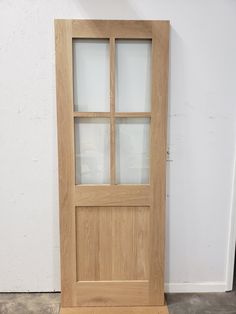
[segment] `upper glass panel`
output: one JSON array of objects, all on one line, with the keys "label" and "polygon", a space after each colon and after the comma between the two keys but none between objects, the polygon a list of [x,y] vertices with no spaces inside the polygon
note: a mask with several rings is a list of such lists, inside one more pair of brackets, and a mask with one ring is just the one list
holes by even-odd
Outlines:
[{"label": "upper glass panel", "polygon": [[117,118],[116,121],[116,183],[121,184],[149,184],[149,178],[150,134],[150,118]]},{"label": "upper glass panel", "polygon": [[121,112],[147,112],[151,111],[151,46],[152,48],[151,40],[120,40],[116,40],[116,111]]},{"label": "upper glass panel", "polygon": [[106,184],[110,183],[110,177],[109,172],[110,164],[109,160],[110,150],[109,142],[110,136],[110,120],[105,118],[76,118],[75,121],[75,157],[76,165],[76,184]]},{"label": "upper glass panel", "polygon": [[99,112],[110,111],[109,107],[109,79],[110,75],[109,70],[109,40],[99,39],[73,39],[73,62],[74,84],[74,110],[82,112]]}]

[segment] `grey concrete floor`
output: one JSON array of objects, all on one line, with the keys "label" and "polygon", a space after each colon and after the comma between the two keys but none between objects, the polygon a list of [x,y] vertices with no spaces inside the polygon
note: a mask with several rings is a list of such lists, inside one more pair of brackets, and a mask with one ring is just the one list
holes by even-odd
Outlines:
[{"label": "grey concrete floor", "polygon": [[60,293],[0,293],[0,314],[58,314],[60,306]]},{"label": "grey concrete floor", "polygon": [[[236,314],[236,290],[231,292],[223,293],[213,293],[191,294],[167,294],[166,298],[170,314]],[[0,293],[0,314],[58,314],[60,305],[60,293]]]},{"label": "grey concrete floor", "polygon": [[212,293],[178,294],[167,294],[166,298],[170,314],[236,314],[236,291],[221,293]]}]

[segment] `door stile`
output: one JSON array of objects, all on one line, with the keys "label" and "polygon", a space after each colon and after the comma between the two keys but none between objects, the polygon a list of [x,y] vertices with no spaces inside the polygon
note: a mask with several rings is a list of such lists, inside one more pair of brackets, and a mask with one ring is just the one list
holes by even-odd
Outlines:
[{"label": "door stile", "polygon": [[59,182],[60,223],[61,251],[61,274],[62,306],[68,306],[73,304],[73,283],[76,277],[75,270],[75,249],[76,245],[75,240],[75,218],[74,195],[73,187],[75,182],[74,173],[74,135],[73,100],[72,55],[72,32],[71,21],[65,21],[55,20],[56,40],[56,74],[57,96],[57,116],[58,126]]},{"label": "door stile", "polygon": [[151,196],[150,219],[150,235],[152,244],[150,247],[150,299],[151,303],[164,304],[164,250],[165,228],[165,212],[166,190],[166,148],[167,108],[167,96],[168,74],[168,50],[169,40],[168,36],[169,32],[169,22],[164,22],[153,32],[152,45],[152,96],[151,119],[151,169],[150,174]]}]

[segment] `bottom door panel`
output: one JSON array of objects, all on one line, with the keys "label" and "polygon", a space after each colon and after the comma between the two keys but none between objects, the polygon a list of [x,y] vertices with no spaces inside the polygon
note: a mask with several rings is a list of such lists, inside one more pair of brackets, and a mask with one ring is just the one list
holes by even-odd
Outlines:
[{"label": "bottom door panel", "polygon": [[150,206],[125,206],[103,207],[88,206],[84,207],[76,207],[76,274],[77,278],[73,288],[76,293],[76,306],[98,306],[145,305],[151,305],[150,294],[149,276],[150,228]]},{"label": "bottom door panel", "polygon": [[149,207],[76,207],[76,233],[77,281],[92,281],[133,280],[147,280],[149,276],[148,254],[149,250]]}]

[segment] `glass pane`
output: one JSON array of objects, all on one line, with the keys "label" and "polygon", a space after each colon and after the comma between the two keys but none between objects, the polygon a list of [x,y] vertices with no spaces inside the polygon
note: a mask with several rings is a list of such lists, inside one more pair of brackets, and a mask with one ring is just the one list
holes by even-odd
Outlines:
[{"label": "glass pane", "polygon": [[116,111],[123,112],[146,112],[151,111],[151,40],[116,40]]},{"label": "glass pane", "polygon": [[149,144],[150,136],[149,132],[150,124],[150,118],[117,118],[116,121],[116,173],[117,183],[126,184],[145,184],[149,183],[149,151],[150,149]]},{"label": "glass pane", "polygon": [[105,111],[109,111],[109,40],[97,39],[75,39],[73,42],[73,55],[74,77],[74,110],[77,111],[88,112],[93,111],[98,112]]},{"label": "glass pane", "polygon": [[110,126],[109,119],[103,118],[75,118],[75,137],[76,171],[76,184],[107,184],[110,182],[109,175],[109,162]]}]

